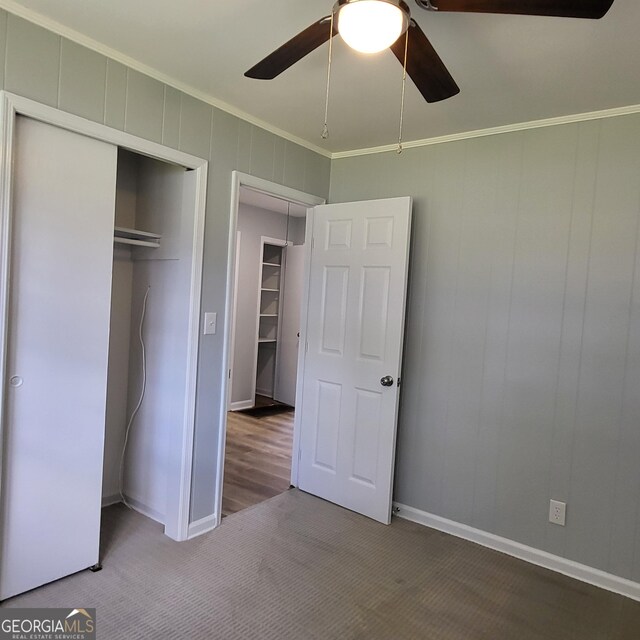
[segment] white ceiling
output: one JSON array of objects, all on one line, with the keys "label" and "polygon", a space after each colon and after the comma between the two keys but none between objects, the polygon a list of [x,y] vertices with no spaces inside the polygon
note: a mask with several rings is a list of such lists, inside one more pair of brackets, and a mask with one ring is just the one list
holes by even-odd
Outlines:
[{"label": "white ceiling", "polygon": [[[331,152],[393,144],[397,139],[402,69],[390,51],[369,57],[354,53],[337,37],[334,55],[328,141],[320,139],[324,110],[327,44],[271,82],[243,78],[243,72],[301,30],[330,12],[333,0],[129,0],[0,0],[0,6],[20,5],[114,49],[203,94]],[[461,89],[460,95],[439,103],[428,105],[410,82],[407,88],[404,140],[415,140],[529,121],[631,105],[640,104],[640,2],[636,0],[615,0],[611,11],[600,21],[572,19],[426,12],[408,0],[413,16],[425,31]]]}]

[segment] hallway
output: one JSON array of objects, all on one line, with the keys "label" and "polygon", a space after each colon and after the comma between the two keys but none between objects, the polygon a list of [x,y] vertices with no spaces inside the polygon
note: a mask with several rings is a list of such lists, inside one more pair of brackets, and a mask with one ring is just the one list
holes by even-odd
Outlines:
[{"label": "hallway", "polygon": [[290,485],[294,411],[281,412],[254,416],[241,412],[229,412],[228,417],[225,461],[222,516],[226,516],[286,491]]}]

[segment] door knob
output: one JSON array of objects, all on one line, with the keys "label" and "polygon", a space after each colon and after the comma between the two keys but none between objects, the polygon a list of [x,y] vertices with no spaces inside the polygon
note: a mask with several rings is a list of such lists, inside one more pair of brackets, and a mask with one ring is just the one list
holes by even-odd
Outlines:
[{"label": "door knob", "polygon": [[383,377],[382,377],[380,381],[380,384],[385,387],[389,387],[393,385],[394,381],[393,377],[392,377],[388,375]]}]

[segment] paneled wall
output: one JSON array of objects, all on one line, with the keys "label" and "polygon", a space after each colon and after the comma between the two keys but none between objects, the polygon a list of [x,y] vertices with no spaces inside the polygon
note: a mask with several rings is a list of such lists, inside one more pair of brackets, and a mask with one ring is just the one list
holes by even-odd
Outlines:
[{"label": "paneled wall", "polygon": [[[330,161],[326,158],[257,127],[48,31],[4,11],[0,11],[0,87],[12,92],[153,141],[205,158],[210,161],[206,218],[202,310],[217,311],[219,319],[224,317],[228,228],[230,204],[231,170],[238,170],[322,197],[328,196]],[[217,442],[219,421],[223,324],[219,322],[217,335],[202,338],[199,356],[194,472],[191,519],[196,520],[213,513]]]},{"label": "paneled wall", "polygon": [[[331,202],[405,195],[415,197],[412,259],[395,492],[396,501],[640,582],[640,114],[412,149],[332,161]],[[550,498],[568,502],[566,527],[547,523]]]}]

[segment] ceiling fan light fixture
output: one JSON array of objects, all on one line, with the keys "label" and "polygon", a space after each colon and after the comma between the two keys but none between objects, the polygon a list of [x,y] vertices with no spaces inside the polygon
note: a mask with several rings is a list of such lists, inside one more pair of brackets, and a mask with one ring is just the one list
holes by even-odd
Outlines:
[{"label": "ceiling fan light fixture", "polygon": [[348,0],[337,4],[337,21],[338,31],[347,45],[357,51],[364,53],[376,53],[390,47],[406,30],[409,24],[409,17],[407,11],[402,7],[403,3],[392,0]]}]

